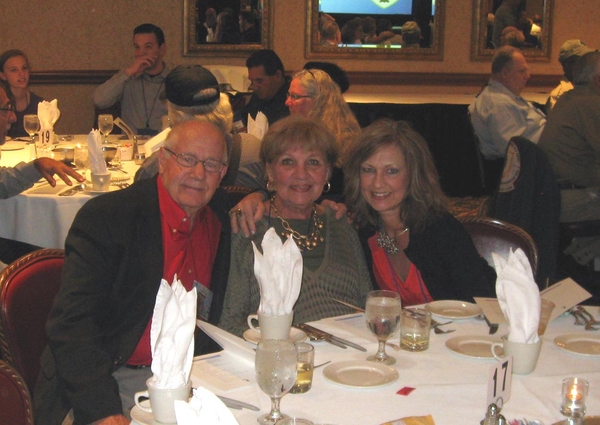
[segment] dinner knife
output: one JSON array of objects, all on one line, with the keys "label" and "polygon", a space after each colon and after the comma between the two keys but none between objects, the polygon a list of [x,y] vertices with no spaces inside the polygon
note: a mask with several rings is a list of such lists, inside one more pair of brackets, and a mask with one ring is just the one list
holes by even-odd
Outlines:
[{"label": "dinner knife", "polygon": [[253,411],[257,411],[261,410],[257,407],[248,403],[243,402],[241,401],[218,395],[217,397],[224,403],[227,407],[235,409],[240,409],[245,408]]},{"label": "dinner knife", "polygon": [[306,332],[317,336],[324,339],[326,341],[336,345],[342,344],[344,349],[346,346],[354,348],[360,351],[366,352],[367,350],[363,347],[357,344],[352,342],[333,335],[309,325],[305,324],[301,324],[297,326]]}]

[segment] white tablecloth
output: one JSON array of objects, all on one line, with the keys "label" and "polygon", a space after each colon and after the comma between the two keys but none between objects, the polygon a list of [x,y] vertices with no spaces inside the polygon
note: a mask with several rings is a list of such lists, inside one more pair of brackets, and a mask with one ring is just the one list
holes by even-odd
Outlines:
[{"label": "white tablecloth", "polygon": [[[437,425],[477,424],[485,417],[488,373],[495,360],[481,360],[462,356],[451,351],[445,345],[445,340],[462,335],[488,335],[488,327],[484,321],[473,319],[457,321],[443,328],[457,330],[453,333],[438,335],[432,332],[430,347],[426,352],[414,353],[387,348],[387,352],[398,359],[394,367],[401,377],[393,384],[377,389],[356,389],[343,387],[328,381],[323,375],[323,367],[315,371],[312,389],[304,394],[286,394],[281,401],[282,412],[292,416],[307,418],[317,424],[358,425],[378,424],[398,418],[431,414]],[[561,316],[549,325],[543,340],[542,351],[535,371],[529,375],[513,375],[511,397],[501,411],[507,420],[518,419],[539,420],[548,425],[563,419],[559,411],[561,399],[561,383],[564,378],[576,376],[590,381],[587,415],[600,415],[600,356],[590,357],[567,352],[552,343],[557,335],[570,332],[583,332],[583,327],[574,325],[573,317]],[[348,326],[352,321],[331,318],[314,323],[315,326],[362,345],[369,350],[367,354],[351,348],[341,349],[325,342],[312,343],[316,346],[315,365],[327,361],[362,360],[376,351],[375,339],[366,328]],[[232,410],[241,425],[255,425],[257,417],[269,410],[269,399],[254,385],[220,394],[259,406],[262,411]],[[407,396],[398,395],[397,391],[404,387],[416,388]],[[508,330],[503,324],[496,335],[500,337]],[[594,307],[589,310],[599,318],[600,309]]]},{"label": "white tablecloth", "polygon": [[[43,179],[28,190],[19,195],[0,201],[0,237],[11,239],[39,246],[45,248],[64,248],[64,241],[74,218],[80,207],[95,195],[80,193],[73,196],[60,196],[56,195],[69,187],[57,177],[57,185],[54,189]],[[1,166],[13,166],[21,161],[28,162],[32,159],[28,146],[21,150],[3,151],[0,161]],[[133,177],[139,166],[132,161],[123,161],[122,166],[129,177],[128,183],[133,183]],[[64,142],[65,146],[86,140],[86,135],[77,135],[73,141]],[[111,141],[118,141],[114,136],[109,136]],[[120,190],[115,186],[111,186],[111,190]],[[122,173],[112,171],[118,176]]]}]

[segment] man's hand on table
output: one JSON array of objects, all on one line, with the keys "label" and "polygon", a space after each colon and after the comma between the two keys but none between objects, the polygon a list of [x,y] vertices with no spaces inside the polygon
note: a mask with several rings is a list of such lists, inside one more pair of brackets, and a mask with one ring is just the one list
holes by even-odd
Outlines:
[{"label": "man's hand on table", "polygon": [[39,158],[33,161],[34,166],[42,176],[52,187],[56,187],[56,181],[53,176],[58,175],[67,185],[72,186],[72,183],[69,176],[80,182],[84,182],[85,178],[63,162],[56,161],[50,158],[44,158]]},{"label": "man's hand on table", "polygon": [[[262,219],[266,211],[264,205],[262,192],[254,192],[243,198],[230,212],[231,224],[233,233],[237,233],[241,230],[245,237],[247,238],[255,234],[256,230],[255,223]],[[323,200],[321,203],[322,206],[327,207],[335,211],[335,218],[339,220],[346,216],[347,210],[346,205],[342,203],[337,203],[330,200]]]},{"label": "man's hand on table", "polygon": [[125,417],[126,416],[120,415],[114,415],[108,417],[92,423],[92,425],[128,425],[132,422]]}]

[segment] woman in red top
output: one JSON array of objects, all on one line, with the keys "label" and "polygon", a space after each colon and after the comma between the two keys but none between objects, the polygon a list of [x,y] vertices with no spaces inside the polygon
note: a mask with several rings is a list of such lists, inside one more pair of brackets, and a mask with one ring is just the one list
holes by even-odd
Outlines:
[{"label": "woman in red top", "polygon": [[495,295],[495,272],[477,252],[469,235],[459,222],[447,212],[445,196],[441,190],[435,166],[425,140],[406,123],[389,120],[380,120],[367,127],[349,150],[344,161],[345,187],[347,206],[359,227],[364,250],[376,284],[382,289],[389,289],[400,293],[403,306],[426,303],[438,299],[451,299],[471,301],[474,296],[490,297]]}]

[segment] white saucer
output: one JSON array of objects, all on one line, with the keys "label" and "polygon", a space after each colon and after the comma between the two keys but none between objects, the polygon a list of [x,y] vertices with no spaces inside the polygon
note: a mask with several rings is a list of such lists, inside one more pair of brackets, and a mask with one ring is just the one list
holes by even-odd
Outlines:
[{"label": "white saucer", "polygon": [[567,351],[578,354],[588,356],[600,356],[600,335],[587,332],[578,332],[576,333],[568,333],[557,336],[554,340],[555,345]]},{"label": "white saucer", "polygon": [[[501,339],[498,337],[482,335],[472,335],[470,336],[457,336],[449,339],[444,343],[450,350],[460,355],[473,358],[482,359],[495,359],[491,351],[491,347],[493,343],[501,343]],[[497,353],[498,355],[502,354],[502,350],[498,349]]]},{"label": "white saucer", "polygon": [[4,143],[4,144],[0,146],[0,150],[5,151],[13,151],[20,150],[24,149],[26,145],[24,142],[14,141],[8,141]]},{"label": "white saucer", "polygon": [[87,188],[81,191],[81,192],[85,194],[94,195],[106,194],[106,193],[110,192],[110,188],[108,191],[101,191],[93,190],[92,186],[90,185],[85,187]]},{"label": "white saucer", "polygon": [[[177,425],[176,423],[170,424],[166,424],[160,423],[154,420],[154,417],[152,413],[149,413],[142,410],[137,406],[133,406],[133,407],[130,413],[132,420],[136,422],[140,425]],[[149,404],[149,400],[139,402],[145,407]]]},{"label": "white saucer", "polygon": [[[249,329],[244,332],[243,336],[245,340],[256,344],[261,341],[261,337],[260,330]],[[289,340],[293,342],[299,342],[306,341],[307,337],[306,333],[299,329],[292,327],[289,336]]]},{"label": "white saucer", "polygon": [[323,375],[330,381],[343,386],[355,388],[375,388],[388,385],[396,381],[399,377],[397,370],[387,365],[380,363],[363,360],[359,361],[346,361],[338,362],[328,365],[323,371]]},{"label": "white saucer", "polygon": [[441,300],[439,301],[434,301],[425,305],[425,309],[442,318],[455,320],[471,318],[475,317],[482,313],[482,309],[476,304],[466,302],[453,300]]}]

